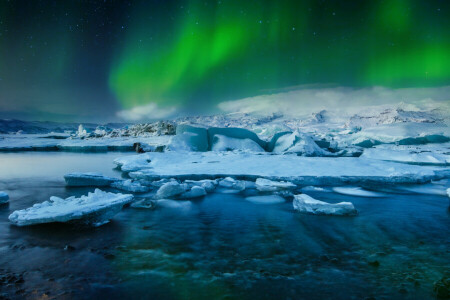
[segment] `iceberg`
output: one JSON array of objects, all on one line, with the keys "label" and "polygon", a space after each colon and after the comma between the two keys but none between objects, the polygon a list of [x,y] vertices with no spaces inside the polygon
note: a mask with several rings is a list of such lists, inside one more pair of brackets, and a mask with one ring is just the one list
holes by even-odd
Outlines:
[{"label": "iceberg", "polygon": [[350,216],[356,215],[357,211],[354,207],[352,203],[348,202],[342,202],[334,204],[329,203],[317,200],[305,194],[302,194],[294,196],[293,206],[295,210],[304,213],[322,215]]},{"label": "iceberg", "polygon": [[332,190],[337,193],[340,194],[353,196],[364,197],[374,198],[379,197],[385,197],[385,195],[381,193],[365,190],[360,187],[334,187]]},{"label": "iceberg", "polygon": [[181,184],[175,181],[171,181],[162,185],[158,190],[156,194],[156,198],[159,199],[169,198],[178,196],[184,193],[188,190],[188,188],[187,184]]},{"label": "iceberg", "polygon": [[244,140],[248,139],[253,141],[259,145],[263,149],[267,149],[267,143],[259,138],[255,132],[246,129],[229,127],[225,128],[214,127],[210,127],[207,131],[208,135],[208,140],[209,148],[211,151],[214,144],[215,136],[219,135],[234,139],[240,140]]},{"label": "iceberg", "polygon": [[21,210],[14,211],[9,217],[10,222],[17,226],[24,226],[47,223],[60,222],[69,222],[79,224],[90,225],[96,227],[108,223],[111,218],[120,211],[125,204],[130,203],[133,199],[133,195],[116,193],[109,193],[96,189],[94,193],[90,193],[86,196],[82,196],[79,198],[71,197],[64,199],[52,196],[49,201],[36,204],[29,208]]},{"label": "iceberg", "polygon": [[280,181],[274,181],[267,179],[262,178],[258,178],[255,183],[256,189],[261,192],[275,192],[284,190],[288,190],[296,188],[296,185],[290,182]]},{"label": "iceberg", "polygon": [[0,191],[0,205],[3,204],[4,204],[8,203],[9,199],[9,195],[5,192],[4,191]]},{"label": "iceberg", "polygon": [[212,151],[229,151],[238,150],[242,151],[261,152],[266,152],[259,144],[252,140],[247,138],[245,139],[241,139],[229,137],[222,135],[217,134],[213,136],[212,145]]},{"label": "iceberg", "polygon": [[74,173],[66,174],[64,177],[67,186],[76,187],[87,186],[102,187],[106,186],[110,186],[114,182],[119,181],[122,179],[113,178],[105,176],[99,173],[94,172],[80,173],[76,172]]},{"label": "iceberg", "polygon": [[141,183],[137,181],[133,181],[130,179],[128,180],[118,181],[111,183],[111,187],[121,190],[134,193],[144,193],[150,191],[151,189],[150,187],[141,185]]},{"label": "iceberg", "polygon": [[245,200],[253,203],[260,204],[271,204],[284,203],[285,201],[286,200],[282,197],[278,195],[267,195],[263,196],[256,196],[246,197]]},{"label": "iceberg", "polygon": [[295,153],[299,155],[308,156],[336,156],[341,154],[343,152],[336,153],[332,153],[323,149],[309,136],[303,133],[297,131],[290,134],[285,134],[279,137],[276,141],[272,152],[277,153]]},{"label": "iceberg", "polygon": [[[176,131],[176,135],[182,135],[189,132],[190,136],[188,142],[190,145],[189,149],[190,148],[194,150],[195,151],[199,151],[203,152],[208,150],[209,147],[208,142],[208,136],[207,129],[199,127],[196,127],[184,124],[181,124],[177,126]],[[172,140],[175,138],[176,140],[175,136]]]}]

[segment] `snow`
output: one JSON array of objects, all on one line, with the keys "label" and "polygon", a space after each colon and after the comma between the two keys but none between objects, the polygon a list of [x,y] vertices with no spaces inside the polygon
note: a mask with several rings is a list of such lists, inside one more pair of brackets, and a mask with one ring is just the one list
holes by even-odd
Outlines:
[{"label": "snow", "polygon": [[0,204],[3,204],[8,203],[9,199],[9,195],[5,192],[4,191],[0,191]]},{"label": "snow", "polygon": [[332,190],[337,193],[340,194],[353,196],[364,197],[373,198],[382,197],[386,196],[384,194],[376,192],[365,190],[360,187],[334,187]]},{"label": "snow", "polygon": [[267,179],[262,178],[258,178],[255,183],[255,186],[258,191],[263,192],[272,192],[292,189],[296,187],[296,185],[289,182],[278,181],[274,181]]},{"label": "snow", "polygon": [[142,193],[147,192],[151,190],[151,188],[146,186],[141,185],[141,183],[136,181],[133,181],[129,179],[130,180],[118,181],[114,182],[109,185],[112,187],[121,190],[134,193]]},{"label": "snow", "polygon": [[188,188],[187,184],[181,184],[175,181],[171,181],[164,184],[159,188],[156,194],[156,198],[161,199],[165,198],[169,198],[178,196],[182,194],[188,190]]},{"label": "snow", "polygon": [[8,217],[11,223],[18,226],[25,226],[45,223],[62,222],[72,222],[95,226],[99,226],[108,222],[114,215],[120,211],[125,204],[129,203],[133,200],[133,196],[128,194],[118,194],[106,192],[96,189],[94,193],[90,193],[86,196],[82,196],[79,198],[71,197],[64,199],[52,196],[49,201],[36,204],[29,208],[15,211]]},{"label": "snow", "polygon": [[75,187],[86,186],[97,186],[95,187],[109,186],[116,181],[120,181],[120,179],[105,176],[100,173],[93,172],[81,173],[76,172],[74,173],[66,174],[64,177],[67,186]]},{"label": "snow", "polygon": [[266,195],[264,196],[256,196],[246,197],[245,200],[246,200],[253,203],[260,204],[273,204],[284,203],[285,201],[286,200],[282,197],[278,195]]},{"label": "snow", "polygon": [[[428,166],[420,166],[360,158],[345,157],[341,158],[315,157],[303,157],[295,155],[279,155],[226,152],[194,152],[184,153],[168,152],[166,153],[147,153],[148,160],[141,165],[140,170],[129,173],[130,177],[137,179],[152,180],[164,178],[189,179],[193,180],[212,179],[223,177],[231,177],[252,180],[263,178],[278,181],[287,181],[304,186],[309,185],[331,185],[354,184],[363,182],[394,183],[421,183],[431,180],[436,180],[450,177],[450,169]],[[235,178],[220,181],[219,186],[236,188],[237,184]],[[135,156],[121,158],[122,167],[127,169],[127,161],[131,160],[135,171],[137,168]],[[245,185],[237,188],[243,191]]]},{"label": "snow", "polygon": [[236,150],[256,152],[264,152],[264,149],[254,141],[250,139],[246,138],[245,139],[233,138],[222,135],[217,134],[213,136],[212,147],[212,151],[229,151]]},{"label": "snow", "polygon": [[427,147],[417,146],[381,145],[373,148],[365,149],[361,157],[389,161],[419,164],[440,165],[450,165],[450,143],[441,144],[432,148],[427,144]]},{"label": "snow", "polygon": [[293,206],[295,210],[304,213],[322,215],[350,216],[356,215],[357,211],[354,207],[352,203],[348,202],[342,202],[334,204],[329,203],[317,200],[305,194],[302,194],[294,196]]}]

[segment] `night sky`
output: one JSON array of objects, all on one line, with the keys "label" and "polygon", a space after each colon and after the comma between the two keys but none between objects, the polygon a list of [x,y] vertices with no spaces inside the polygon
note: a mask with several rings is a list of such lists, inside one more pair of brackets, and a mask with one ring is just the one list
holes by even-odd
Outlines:
[{"label": "night sky", "polygon": [[438,87],[450,85],[450,1],[391,0],[387,1],[165,1],[9,1],[1,0],[0,5],[0,118],[17,118],[35,120],[80,121],[111,121],[131,119],[123,110],[139,112],[147,118],[216,112],[219,102],[260,95],[294,86],[314,85],[341,86],[357,88],[380,86],[396,89],[407,87]]}]

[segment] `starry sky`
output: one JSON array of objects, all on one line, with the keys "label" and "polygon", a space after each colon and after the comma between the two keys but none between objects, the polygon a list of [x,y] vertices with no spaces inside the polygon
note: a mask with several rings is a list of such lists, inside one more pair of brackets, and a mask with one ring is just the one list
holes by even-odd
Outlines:
[{"label": "starry sky", "polygon": [[299,86],[340,86],[358,88],[380,86],[394,89],[398,88],[439,87],[450,85],[450,1],[391,0],[387,1],[317,1],[308,0],[288,1],[229,1],[225,0],[213,1],[121,1],[117,0],[13,1],[1,0],[0,5],[0,118],[15,118],[35,120],[74,121],[108,121],[152,119],[188,114],[215,113],[220,102],[262,95]]}]

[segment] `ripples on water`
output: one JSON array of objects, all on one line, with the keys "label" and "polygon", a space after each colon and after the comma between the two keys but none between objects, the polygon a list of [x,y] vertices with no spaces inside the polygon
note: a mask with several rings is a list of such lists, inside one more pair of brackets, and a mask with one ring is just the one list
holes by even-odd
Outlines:
[{"label": "ripples on water", "polygon": [[[17,175],[28,179],[5,180],[0,171],[0,190],[8,190],[12,203],[0,207],[0,274],[5,282],[0,285],[0,291],[13,298],[32,297],[98,298],[203,299],[228,298],[251,299],[275,298],[280,299],[362,299],[366,297],[386,298],[425,299],[433,297],[433,283],[449,272],[450,260],[450,223],[447,196],[424,195],[392,189],[382,198],[364,198],[341,195],[329,192],[310,192],[311,196],[330,202],[351,201],[359,211],[358,217],[329,217],[298,214],[293,211],[291,202],[269,205],[259,205],[245,201],[241,195],[211,194],[201,200],[193,201],[191,208],[149,210],[126,208],[115,217],[111,223],[95,229],[78,228],[62,225],[50,225],[21,228],[10,226],[6,217],[14,210],[25,208],[35,203],[45,201],[52,195],[63,197],[85,194],[93,189],[86,188],[66,189],[62,181],[49,179],[45,176],[29,178],[26,172]],[[113,173],[110,154],[78,154],[95,163],[96,171]],[[52,178],[65,170],[59,166],[60,171],[50,172]],[[77,154],[71,154],[66,159],[77,159]]]}]

